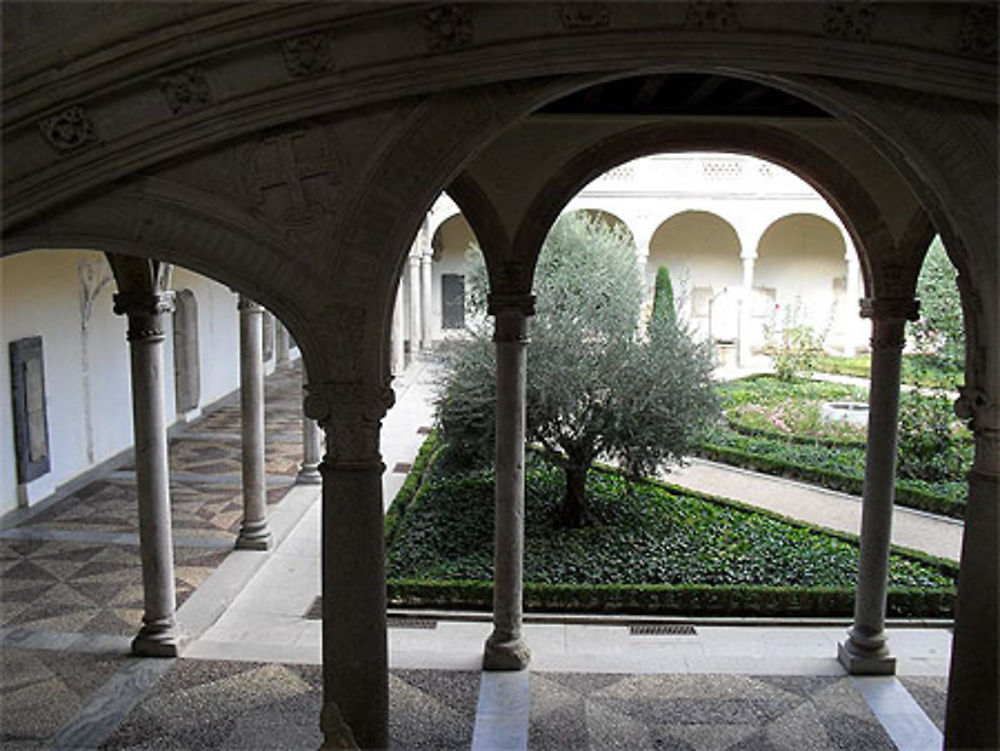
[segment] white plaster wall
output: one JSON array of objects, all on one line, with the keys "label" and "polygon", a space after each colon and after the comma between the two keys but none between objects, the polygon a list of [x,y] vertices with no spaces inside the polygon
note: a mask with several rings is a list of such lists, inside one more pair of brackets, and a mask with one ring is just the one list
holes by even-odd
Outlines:
[{"label": "white plaster wall", "polygon": [[[80,262],[100,262],[110,275],[105,261],[97,253],[45,250],[0,259],[0,316],[5,359],[0,377],[0,406],[3,427],[0,438],[0,466],[2,473],[0,512],[7,512],[18,506],[18,499],[9,370],[9,342],[26,336],[42,336],[51,470],[27,486],[29,501],[37,501],[90,465],[82,365],[82,315],[78,269]],[[108,285],[95,297],[86,335],[90,361],[90,415],[93,427],[93,461],[99,461],[131,444],[131,417],[124,320],[111,313],[113,285]]]},{"label": "white plaster wall", "polygon": [[[14,509],[19,503],[16,470],[8,347],[10,341],[39,334],[43,341],[51,471],[27,485],[27,500],[33,505],[81,473],[129,448],[133,443],[128,344],[126,340],[126,319],[113,313],[114,282],[100,283],[111,275],[103,254],[88,251],[41,250],[0,259],[0,334],[5,358],[0,374],[0,515]],[[198,302],[201,391],[200,406],[207,405],[239,388],[239,347],[237,297],[227,287],[184,269],[174,269],[173,288],[191,288]],[[165,407],[168,424],[176,421],[173,363],[172,316],[165,317]],[[83,292],[86,287],[93,291],[85,332],[83,326],[86,309]],[[89,367],[89,380],[85,374],[85,349]]]},{"label": "white plaster wall", "polygon": [[[463,216],[459,214],[447,219],[437,228],[432,243],[434,261],[432,265],[431,330],[432,340],[438,340],[450,335],[450,331],[442,329],[443,312],[442,307],[442,274],[459,274],[467,277],[465,254],[469,245],[476,242],[475,235]],[[466,292],[468,292],[468,279],[466,279]]]}]

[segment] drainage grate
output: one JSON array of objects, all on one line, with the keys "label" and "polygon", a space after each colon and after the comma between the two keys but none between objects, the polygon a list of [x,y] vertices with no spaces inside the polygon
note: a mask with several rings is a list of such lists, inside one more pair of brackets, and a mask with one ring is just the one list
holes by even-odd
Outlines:
[{"label": "drainage grate", "polygon": [[415,629],[419,629],[432,630],[437,628],[438,622],[435,620],[414,618],[402,617],[388,617],[387,622],[388,628]]},{"label": "drainage grate", "polygon": [[410,463],[403,462],[399,462],[394,466],[393,473],[399,473],[406,474],[411,470],[413,465]]},{"label": "drainage grate", "polygon": [[416,431],[418,434],[427,435],[431,434],[432,428],[429,426],[419,426]]},{"label": "drainage grate", "polygon": [[690,624],[632,624],[629,628],[630,635],[635,636],[658,635],[696,635],[696,631],[694,626]]}]

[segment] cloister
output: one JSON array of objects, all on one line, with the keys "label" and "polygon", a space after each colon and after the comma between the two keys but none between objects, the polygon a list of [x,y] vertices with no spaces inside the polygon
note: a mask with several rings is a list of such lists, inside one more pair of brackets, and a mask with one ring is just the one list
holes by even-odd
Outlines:
[{"label": "cloister", "polygon": [[[945,746],[954,749],[1000,747],[998,647],[1000,456],[1000,253],[997,241],[997,8],[991,3],[756,2],[692,0],[674,3],[396,4],[7,3],[3,4],[3,255],[66,247],[108,253],[117,286],[114,309],[128,319],[146,603],[143,628],[133,646],[138,654],[175,653],[162,387],[162,318],[170,308],[168,263],[192,269],[241,293],[248,336],[256,332],[258,302],[279,316],[301,351],[307,379],[304,413],[322,428],[323,663],[325,748],[343,747],[346,729],[365,749],[387,746],[388,706],[380,421],[392,402],[393,324],[401,278],[415,239],[434,247],[427,212],[443,190],[460,209],[486,257],[498,363],[494,626],[483,652],[486,670],[524,669],[531,651],[522,636],[521,583],[525,371],[529,366],[533,267],[548,228],[574,195],[599,176],[640,156],[696,151],[754,155],[794,172],[827,199],[858,255],[862,317],[870,319],[872,360],[866,480],[854,625],[838,656],[850,673],[886,674],[894,668],[885,635],[885,599],[903,328],[919,314],[914,285],[931,237],[940,235],[958,272],[967,338],[965,381],[955,408],[975,434],[950,674]],[[241,544],[266,548],[267,527],[250,497]],[[670,246],[655,229],[647,246],[651,263]],[[728,285],[746,290],[756,285],[742,264]],[[738,246],[757,249],[755,229]],[[765,275],[763,252],[753,273]]]}]

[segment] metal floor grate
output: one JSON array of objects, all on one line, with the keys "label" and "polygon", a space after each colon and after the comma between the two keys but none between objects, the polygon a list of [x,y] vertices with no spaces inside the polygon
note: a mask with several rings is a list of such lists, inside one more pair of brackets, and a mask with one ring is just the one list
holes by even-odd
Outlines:
[{"label": "metal floor grate", "polygon": [[399,617],[388,617],[387,622],[388,628],[415,629],[419,629],[432,630],[437,628],[438,622],[435,620],[415,618]]},{"label": "metal floor grate", "polygon": [[696,635],[696,630],[694,626],[690,624],[634,624],[630,625],[629,630],[630,635],[635,636],[660,635]]},{"label": "metal floor grate", "polygon": [[406,474],[411,470],[413,465],[411,463],[403,462],[399,462],[394,465],[393,472],[398,473]]}]

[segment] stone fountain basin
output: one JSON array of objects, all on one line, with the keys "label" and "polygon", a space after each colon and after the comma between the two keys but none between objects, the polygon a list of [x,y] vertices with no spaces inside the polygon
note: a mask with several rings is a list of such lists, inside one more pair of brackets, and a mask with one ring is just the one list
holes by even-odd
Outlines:
[{"label": "stone fountain basin", "polygon": [[820,411],[820,419],[826,422],[846,422],[850,424],[865,427],[868,421],[868,404],[860,402],[838,401],[823,404]]}]

